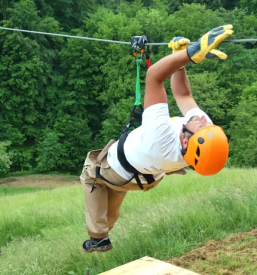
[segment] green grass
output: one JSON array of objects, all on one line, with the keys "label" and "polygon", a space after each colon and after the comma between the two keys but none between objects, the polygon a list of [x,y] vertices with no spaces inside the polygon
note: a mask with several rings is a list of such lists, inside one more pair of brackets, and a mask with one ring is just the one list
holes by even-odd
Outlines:
[{"label": "green grass", "polygon": [[[28,193],[40,191],[44,190],[46,188],[39,188],[25,187],[21,188],[5,187],[0,187],[0,198],[1,196],[14,195]],[[48,190],[50,190],[49,187]]]},{"label": "green grass", "polygon": [[0,267],[0,274],[38,275],[42,274],[85,274],[86,268],[90,268],[90,275],[97,274],[147,255],[162,260],[181,255],[188,250],[201,245],[210,239],[220,239],[233,233],[245,231],[257,226],[257,183],[256,179],[257,170],[224,169],[221,173],[212,177],[203,177],[189,171],[187,176],[174,175],[166,177],[157,187],[148,192],[129,192],[122,207],[120,217],[115,227],[109,234],[115,249],[107,253],[97,254],[98,253],[86,254],[81,251],[81,243],[88,238],[85,227],[83,190],[81,186],[77,186],[40,191],[34,193],[5,196],[1,196],[0,213],[0,244],[1,248]]}]

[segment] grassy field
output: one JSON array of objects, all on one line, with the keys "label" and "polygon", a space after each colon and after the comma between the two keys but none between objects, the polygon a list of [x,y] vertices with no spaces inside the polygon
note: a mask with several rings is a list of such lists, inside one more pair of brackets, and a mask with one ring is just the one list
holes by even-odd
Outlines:
[{"label": "grassy field", "polygon": [[44,188],[24,187],[26,188],[22,187],[18,188],[12,187],[3,187],[1,188],[0,189],[0,197],[3,196],[10,195],[14,195],[28,193],[40,191],[44,190]]},{"label": "grassy field", "polygon": [[[129,192],[122,207],[120,217],[117,224],[110,234],[114,249],[107,253],[97,254],[98,253],[86,254],[82,252],[81,245],[88,237],[85,228],[84,206],[83,191],[81,185],[52,189],[45,189],[22,194],[1,194],[0,199],[0,244],[1,248],[0,267],[0,275],[17,274],[21,275],[66,274],[85,274],[86,268],[90,268],[90,275],[95,275],[147,255],[165,261],[181,256],[187,251],[200,246],[210,240],[222,239],[234,233],[247,231],[257,226],[257,179],[257,170],[225,169],[217,175],[212,177],[202,177],[190,171],[186,176],[175,175],[166,177],[160,185],[148,192]],[[206,268],[202,274],[226,274],[216,265],[216,271]],[[238,259],[241,264],[240,268],[244,271],[250,264]],[[187,268],[196,271],[200,270],[201,265],[192,265]],[[255,273],[238,273],[234,272],[230,274],[257,274]],[[224,263],[230,259],[224,257]],[[212,267],[214,263],[210,262],[209,266]]]}]

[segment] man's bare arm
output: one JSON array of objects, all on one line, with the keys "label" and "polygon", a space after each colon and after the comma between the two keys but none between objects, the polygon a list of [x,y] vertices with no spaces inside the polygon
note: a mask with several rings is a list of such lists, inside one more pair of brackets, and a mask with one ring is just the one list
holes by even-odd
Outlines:
[{"label": "man's bare arm", "polygon": [[194,99],[191,93],[191,90],[189,81],[186,73],[184,69],[183,70],[179,70],[172,74],[171,81],[171,88],[178,107],[183,115],[185,115],[190,109],[195,108],[199,108]]},{"label": "man's bare arm", "polygon": [[144,106],[145,110],[148,107],[158,103],[167,103],[167,97],[165,89],[163,85],[163,82],[180,68],[190,62],[190,60],[185,49],[183,51],[173,54],[167,56],[163,58],[150,67],[148,70],[146,78],[146,85],[144,102]]}]

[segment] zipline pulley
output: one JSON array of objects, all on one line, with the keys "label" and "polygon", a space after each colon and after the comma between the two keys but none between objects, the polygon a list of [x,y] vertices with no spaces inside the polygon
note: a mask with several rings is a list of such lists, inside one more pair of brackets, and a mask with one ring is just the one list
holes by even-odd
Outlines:
[{"label": "zipline pulley", "polygon": [[143,57],[146,57],[146,59],[149,59],[149,53],[150,55],[149,46],[147,46],[147,50],[145,53],[145,45],[147,42],[147,37],[144,35],[141,36],[133,36],[131,40],[132,53],[135,58],[137,58],[137,55],[140,54],[140,58],[143,59]]},{"label": "zipline pulley", "polygon": [[139,50],[140,56],[141,60],[142,59],[144,55],[145,49],[145,43],[147,43],[147,37],[144,35],[140,36],[133,36],[131,40],[132,52],[133,56],[136,58],[137,58],[138,52]]}]

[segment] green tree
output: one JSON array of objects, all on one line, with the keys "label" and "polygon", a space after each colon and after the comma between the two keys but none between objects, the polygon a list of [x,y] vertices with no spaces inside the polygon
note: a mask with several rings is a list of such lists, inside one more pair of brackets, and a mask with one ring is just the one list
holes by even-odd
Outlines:
[{"label": "green tree", "polygon": [[[134,98],[131,97],[126,99],[122,99],[116,104],[112,103],[110,107],[107,111],[106,114],[107,118],[103,121],[103,127],[101,133],[101,135],[103,138],[104,143],[106,143],[111,139],[113,139],[118,140],[125,125],[125,122],[128,120],[130,112],[132,111],[132,107],[134,102]],[[130,130],[134,129],[133,128],[133,125],[131,125]],[[139,106],[137,110],[136,113],[139,113]],[[131,123],[135,122],[133,118],[132,119]]]},{"label": "green tree", "polygon": [[29,146],[23,147],[16,149],[16,148],[11,150],[12,156],[12,171],[31,171],[33,168],[33,163],[35,167],[35,158],[36,152],[35,145],[33,146]]},{"label": "green tree", "polygon": [[[82,40],[69,39],[66,45],[62,50],[60,54],[61,66],[65,80],[65,84],[63,87],[63,91],[59,94],[60,100],[58,106],[59,114],[68,114],[78,118],[87,118],[92,128],[96,131],[100,128],[100,120],[102,111],[101,108],[101,101],[97,98],[99,94],[99,89],[102,89],[102,85],[96,81],[96,78],[99,73],[99,65],[101,61],[101,58],[94,54],[94,50],[90,43]],[[86,34],[80,31],[79,35],[84,35]]]},{"label": "green tree", "polygon": [[221,8],[223,8],[227,10],[233,10],[234,8],[239,6],[239,4],[240,0],[170,0],[172,1],[168,1],[167,6],[169,7],[168,10],[171,13],[178,11],[183,4],[190,4],[188,5],[195,4],[199,4],[205,6],[206,6],[207,9],[217,10]]},{"label": "green tree", "polygon": [[0,176],[3,176],[9,173],[11,164],[12,164],[11,158],[11,154],[7,152],[7,148],[10,146],[11,142],[7,141],[5,142],[0,142]]},{"label": "green tree", "polygon": [[230,140],[230,161],[232,165],[243,167],[256,167],[257,163],[257,151],[256,147],[257,137],[256,133],[257,113],[257,101],[256,95],[252,96],[252,95],[246,98],[242,96],[239,103],[231,112],[235,117],[231,123],[229,133],[231,137]]},{"label": "green tree", "polygon": [[240,7],[241,7],[247,10],[250,15],[252,13],[255,14],[257,13],[257,0],[240,0]]},{"label": "green tree", "polygon": [[206,9],[206,6],[197,4],[188,5],[190,4],[184,4],[182,8],[178,11],[173,14],[171,14],[166,22],[165,30],[168,30],[165,32],[166,36],[166,40],[169,41],[175,36],[184,36],[188,38],[192,41],[196,41],[206,32],[213,28],[224,24],[224,20],[219,16],[219,12]]},{"label": "green tree", "polygon": [[82,167],[88,151],[96,149],[97,144],[92,137],[92,131],[89,127],[89,122],[86,118],[82,118],[71,115],[66,114],[58,117],[54,125],[54,132],[58,133],[59,141],[62,145],[62,148],[64,148],[65,154],[63,154],[58,164],[58,170],[65,171],[69,171],[76,172],[80,171]]},{"label": "green tree", "polygon": [[60,24],[65,31],[69,31],[73,29],[78,28],[81,26],[86,15],[87,15],[95,10],[95,6],[96,4],[95,0],[78,0],[74,1],[68,0],[54,0],[56,1],[48,0],[43,0],[45,1],[44,5],[48,5],[52,8],[53,16]]},{"label": "green tree", "polygon": [[38,156],[36,160],[37,162],[37,169],[40,171],[49,171],[56,170],[61,166],[62,160],[62,159],[65,155],[66,154],[64,146],[59,142],[59,134],[56,132],[46,129],[43,139],[43,140],[38,143],[37,152],[38,152]]},{"label": "green tree", "polygon": [[[0,42],[1,46],[0,67],[0,75],[1,79],[0,88],[0,104],[1,108],[0,115],[0,123],[4,124],[2,137],[10,136],[7,139],[12,141],[12,148],[18,148],[23,143],[27,146],[33,146],[35,140],[45,126],[54,119],[55,110],[58,102],[58,86],[62,80],[62,76],[58,70],[58,53],[57,53],[62,43],[62,38],[15,32],[1,31]],[[23,0],[16,3],[8,11],[10,15],[8,19],[3,21],[5,27],[28,29],[34,29],[52,32],[59,32],[60,29],[57,21],[50,17],[42,18],[38,16],[38,12],[34,3],[32,0]],[[14,167],[20,165],[14,163]]]},{"label": "green tree", "polygon": [[218,74],[214,71],[212,72],[204,72],[200,74],[189,74],[189,77],[192,91],[195,99],[200,108],[204,110],[213,120],[214,124],[219,124],[221,127],[222,120],[221,118],[225,116],[226,111],[226,107],[229,103],[229,98],[228,96],[229,90],[223,88],[219,86],[218,78]]}]

